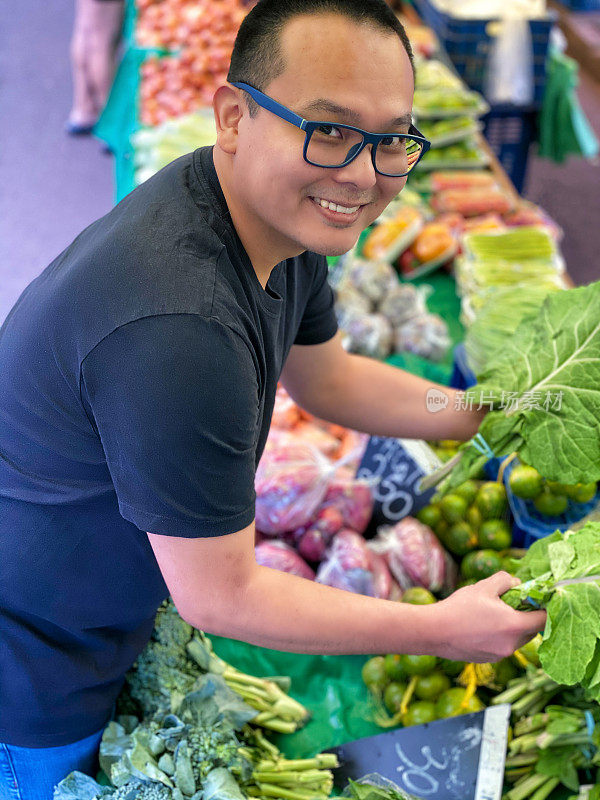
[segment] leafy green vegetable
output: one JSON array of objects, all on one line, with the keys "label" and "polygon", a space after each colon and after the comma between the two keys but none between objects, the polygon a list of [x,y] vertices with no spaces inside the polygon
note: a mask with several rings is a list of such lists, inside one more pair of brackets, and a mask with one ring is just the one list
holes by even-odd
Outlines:
[{"label": "leafy green vegetable", "polygon": [[[481,375],[479,383],[465,393],[465,403],[492,405],[494,409],[483,420],[479,432],[497,457],[517,451],[523,462],[533,467],[548,479],[568,484],[586,483],[600,479],[600,295],[600,281],[588,286],[550,294],[545,300],[537,316],[520,324],[514,335]],[[440,481],[451,471],[443,490],[450,490],[478,472],[487,460],[470,441],[462,446],[457,457],[421,485],[423,489]]]},{"label": "leafy green vegetable", "polygon": [[[547,623],[538,653],[544,671],[557,683],[568,685],[581,684],[596,701],[600,699],[600,523],[592,522],[577,531],[557,532],[536,542],[524,556],[516,573],[524,582],[503,595],[503,599],[514,608],[531,608],[530,599],[547,610]],[[563,581],[573,581],[564,585]]]},{"label": "leafy green vegetable", "polygon": [[215,768],[207,776],[203,786],[203,800],[245,800],[245,796],[241,791],[237,783],[229,771],[223,768]]}]

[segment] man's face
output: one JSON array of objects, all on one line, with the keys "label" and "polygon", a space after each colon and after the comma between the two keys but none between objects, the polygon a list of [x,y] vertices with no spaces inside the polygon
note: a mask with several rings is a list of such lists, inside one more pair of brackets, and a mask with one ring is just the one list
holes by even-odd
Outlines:
[{"label": "man's face", "polygon": [[[327,169],[310,165],[303,158],[304,132],[262,108],[253,119],[247,114],[240,120],[235,162],[236,193],[243,204],[254,231],[284,258],[307,249],[327,255],[344,254],[354,245],[361,231],[373,222],[406,182],[406,178],[388,178],[374,172],[370,145],[350,164],[341,168]],[[372,132],[407,132],[408,124],[390,127],[391,121],[410,114],[414,87],[410,61],[398,36],[333,14],[296,16],[282,31],[281,46],[286,66],[285,71],[262,90],[306,119],[350,124]],[[324,209],[316,200],[326,200],[356,210],[349,214]]]}]

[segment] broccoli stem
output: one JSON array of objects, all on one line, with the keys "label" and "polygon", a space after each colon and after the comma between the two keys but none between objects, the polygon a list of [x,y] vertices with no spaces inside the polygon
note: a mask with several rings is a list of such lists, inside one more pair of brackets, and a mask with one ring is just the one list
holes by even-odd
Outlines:
[{"label": "broccoli stem", "polygon": [[[272,786],[268,784],[259,783],[258,787],[262,795],[269,797],[281,798],[283,800],[314,800],[320,796],[319,793],[311,792],[310,790],[302,791],[292,790],[277,786]],[[323,800],[326,800],[327,794],[322,795]]]},{"label": "broccoli stem", "polygon": [[556,787],[560,782],[560,778],[555,777],[551,777],[531,796],[531,800],[545,800]]},{"label": "broccoli stem", "polygon": [[547,780],[547,776],[536,773],[532,773],[519,781],[506,795],[507,800],[526,800],[534,792],[544,784]]},{"label": "broccoli stem", "polygon": [[516,738],[524,734],[543,729],[547,726],[549,719],[548,713],[538,713],[534,715],[531,715],[518,721],[514,726],[514,734]]},{"label": "broccoli stem", "polygon": [[507,757],[505,764],[506,769],[516,768],[531,765],[536,763],[539,757],[539,752],[527,752]]}]

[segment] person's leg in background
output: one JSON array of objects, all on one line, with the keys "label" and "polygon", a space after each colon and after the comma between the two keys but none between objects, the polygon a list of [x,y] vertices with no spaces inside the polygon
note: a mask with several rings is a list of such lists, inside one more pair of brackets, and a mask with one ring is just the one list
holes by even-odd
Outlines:
[{"label": "person's leg in background", "polygon": [[106,102],[114,76],[123,15],[123,0],[76,0],[74,28],[71,43],[71,54],[73,85],[73,103],[67,124],[67,132],[74,134],[83,134],[90,133]]},{"label": "person's leg in background", "polygon": [[103,730],[70,745],[44,748],[26,748],[0,743],[0,800],[52,800],[54,787],[73,770],[78,770],[95,778],[98,768],[98,752]]}]

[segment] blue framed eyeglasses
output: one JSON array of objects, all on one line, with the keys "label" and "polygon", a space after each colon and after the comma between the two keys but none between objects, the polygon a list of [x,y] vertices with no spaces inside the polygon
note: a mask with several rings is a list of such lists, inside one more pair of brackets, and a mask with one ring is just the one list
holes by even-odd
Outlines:
[{"label": "blue framed eyeglasses", "polygon": [[311,165],[330,169],[341,168],[351,163],[368,144],[372,145],[371,156],[374,169],[377,173],[387,177],[404,177],[413,169],[430,147],[430,142],[422,136],[415,126],[410,125],[408,133],[372,133],[353,126],[323,121],[308,121],[254,87],[243,82],[232,82],[232,85],[247,92],[258,105],[304,131],[305,137],[303,152],[304,160]]}]

